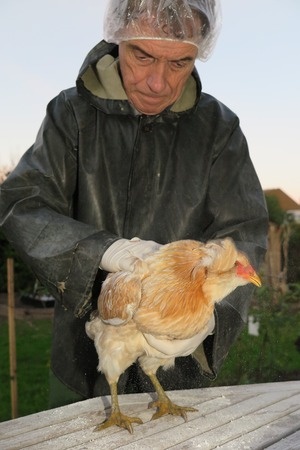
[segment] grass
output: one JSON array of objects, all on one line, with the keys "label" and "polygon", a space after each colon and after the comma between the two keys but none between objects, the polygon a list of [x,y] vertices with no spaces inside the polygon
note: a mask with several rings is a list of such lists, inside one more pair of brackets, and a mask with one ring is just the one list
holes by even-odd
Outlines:
[{"label": "grass", "polygon": [[250,313],[259,324],[259,336],[249,335],[247,328],[243,331],[232,349],[217,378],[211,385],[232,385],[287,381],[300,379],[300,351],[299,347],[300,333],[300,285],[295,285],[294,289],[289,290],[286,294],[281,294],[266,287],[257,290]]},{"label": "grass", "polygon": [[277,315],[268,314],[261,317],[259,325],[259,336],[249,335],[246,328],[242,333],[236,343],[231,349],[229,355],[221,369],[217,378],[210,386],[233,385],[269,382],[276,382],[300,379],[300,353],[296,346],[296,341],[300,334],[300,319],[299,314]]},{"label": "grass", "polygon": [[[30,414],[47,409],[48,399],[48,378],[50,358],[51,336],[52,323],[50,319],[44,319],[40,320],[16,320],[17,366],[18,400],[18,415],[21,416]],[[9,420],[11,417],[10,392],[9,357],[8,338],[8,330],[7,319],[0,317],[0,324],[0,421]]]},{"label": "grass", "polygon": [[[212,386],[231,385],[292,380],[300,378],[300,353],[295,341],[300,337],[300,319],[299,302],[272,307],[269,301],[261,302],[260,309],[254,308],[251,312],[260,321],[259,336],[250,336],[245,329],[231,350],[222,368],[216,381],[210,384]],[[20,320],[16,321],[17,341],[17,369],[19,416],[30,414],[47,409],[48,397],[48,376],[50,356],[51,336],[51,320]],[[0,318],[0,421],[9,420],[11,416],[10,405],[10,391],[7,319]]]}]

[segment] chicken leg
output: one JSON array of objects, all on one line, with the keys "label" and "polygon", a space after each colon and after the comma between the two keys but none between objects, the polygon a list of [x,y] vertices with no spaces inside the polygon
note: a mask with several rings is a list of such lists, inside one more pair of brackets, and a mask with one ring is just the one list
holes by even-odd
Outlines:
[{"label": "chicken leg", "polygon": [[191,407],[185,407],[179,406],[173,403],[166,394],[155,374],[151,373],[146,375],[148,375],[158,395],[158,400],[150,403],[149,407],[157,407],[157,412],[153,414],[152,419],[153,420],[165,415],[169,414],[181,416],[187,422],[187,418],[186,411],[194,412],[198,410]]},{"label": "chicken leg", "polygon": [[123,414],[120,410],[117,391],[117,382],[110,383],[111,401],[111,413],[109,417],[102,423],[95,428],[94,431],[100,431],[114,425],[116,425],[122,428],[127,429],[132,435],[133,431],[132,424],[135,423],[141,424],[143,423],[141,419],[137,417],[130,417]]}]

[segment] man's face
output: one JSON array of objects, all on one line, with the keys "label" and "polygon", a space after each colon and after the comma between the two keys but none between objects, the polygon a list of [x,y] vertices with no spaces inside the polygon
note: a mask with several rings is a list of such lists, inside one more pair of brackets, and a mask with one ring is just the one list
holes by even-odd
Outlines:
[{"label": "man's face", "polygon": [[119,53],[120,67],[123,85],[129,100],[137,110],[141,113],[149,115],[154,115],[159,113],[172,104],[180,97],[183,88],[193,69],[195,60],[197,55],[197,48],[193,44],[176,41],[160,40],[146,40],[139,39],[121,42],[119,46]]}]

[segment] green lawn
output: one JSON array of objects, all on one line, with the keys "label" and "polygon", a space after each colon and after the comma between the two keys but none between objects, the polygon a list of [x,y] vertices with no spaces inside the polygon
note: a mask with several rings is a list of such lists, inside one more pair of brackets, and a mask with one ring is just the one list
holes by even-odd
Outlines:
[{"label": "green lawn", "polygon": [[276,313],[278,314],[265,313],[260,319],[259,336],[249,336],[247,328],[243,331],[235,345],[232,348],[216,380],[211,384],[212,386],[231,385],[284,381],[300,379],[300,353],[296,346],[296,341],[300,336],[300,314],[291,312],[287,314]]},{"label": "green lawn", "polygon": [[[293,305],[275,310],[266,307],[261,311],[253,310],[260,321],[260,336],[249,336],[246,328],[232,349],[217,379],[210,386],[282,381],[300,379],[300,353],[295,344],[300,335],[300,318],[299,309]],[[25,415],[47,409],[48,385],[48,376],[51,340],[51,320],[16,320],[17,342],[17,369],[19,416]],[[8,341],[8,334],[7,319],[0,317],[0,421],[11,419]]]},{"label": "green lawn", "polygon": [[[51,320],[16,320],[17,361],[18,404],[19,417],[21,416],[47,409],[48,397],[48,377],[50,357],[51,337],[51,331],[52,325]],[[7,319],[0,317],[0,324],[0,421],[11,419],[10,394],[9,358],[8,339],[8,330]]]}]

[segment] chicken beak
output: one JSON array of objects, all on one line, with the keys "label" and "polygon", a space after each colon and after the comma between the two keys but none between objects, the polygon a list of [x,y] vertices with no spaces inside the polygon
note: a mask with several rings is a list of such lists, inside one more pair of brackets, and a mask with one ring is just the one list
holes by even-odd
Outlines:
[{"label": "chicken beak", "polygon": [[261,279],[260,278],[256,272],[255,272],[249,276],[249,281],[255,285],[259,287],[263,286],[262,285]]}]

